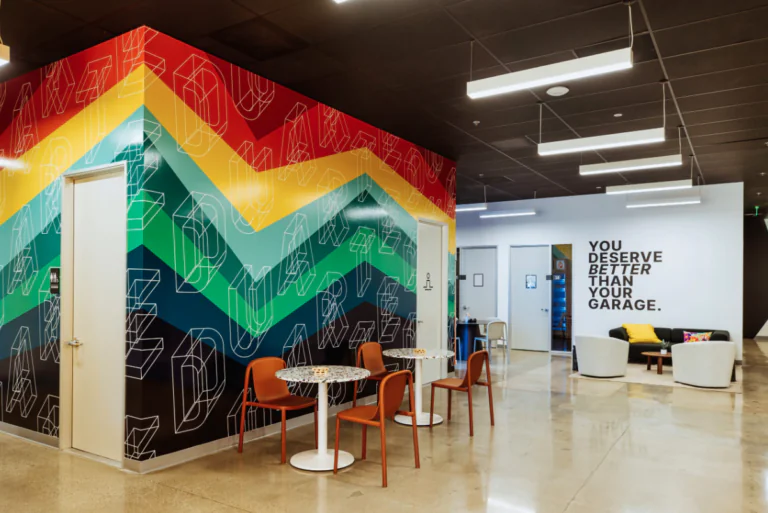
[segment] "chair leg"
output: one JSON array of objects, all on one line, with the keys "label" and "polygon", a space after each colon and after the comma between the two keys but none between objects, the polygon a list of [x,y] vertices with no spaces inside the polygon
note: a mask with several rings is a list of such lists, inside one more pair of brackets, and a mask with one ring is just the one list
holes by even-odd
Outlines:
[{"label": "chair leg", "polygon": [[473,435],[473,415],[472,392],[472,387],[470,386],[468,390],[468,397],[469,419],[469,425],[470,437],[474,436]]},{"label": "chair leg", "polygon": [[[417,426],[416,418],[414,415],[412,424],[413,436],[414,448],[415,466],[417,469],[420,468],[420,461],[418,441]],[[434,392],[434,387],[433,390]]]},{"label": "chair leg", "polygon": [[361,460],[365,460],[367,456],[367,425],[363,424],[362,427],[362,455]]},{"label": "chair leg", "polygon": [[491,426],[495,426],[494,419],[493,399],[492,394],[492,388],[489,384],[488,388],[489,404],[490,414]]},{"label": "chair leg", "polygon": [[[431,392],[430,415],[430,429],[434,428],[433,427],[434,405],[435,390],[435,386],[431,386]],[[417,423],[417,419],[414,415],[412,423],[415,427]]]},{"label": "chair leg", "polygon": [[334,457],[334,466],[333,471],[336,475],[338,471],[338,461],[340,430],[340,420],[337,416],[336,421],[336,434],[335,438]]},{"label": "chair leg", "polygon": [[352,404],[353,408],[356,407],[356,403],[358,390],[358,383],[359,382],[355,381],[352,383],[353,387],[353,399]]},{"label": "chair leg", "polygon": [[315,442],[316,450],[318,447],[318,408],[317,404],[315,404],[314,409],[314,426]]},{"label": "chair leg", "polygon": [[281,412],[281,464],[286,464],[286,410],[282,409]]},{"label": "chair leg", "polygon": [[452,390],[448,389],[448,407],[447,420],[449,421],[451,420],[452,404]]},{"label": "chair leg", "polygon": [[386,451],[386,444],[385,423],[385,419],[381,419],[380,431],[381,441],[382,465],[382,486],[387,488],[387,474]]},{"label": "chair leg", "polygon": [[243,447],[243,443],[245,427],[246,403],[246,392],[244,392],[243,399],[241,415],[240,430],[239,436],[238,453],[242,453]]}]

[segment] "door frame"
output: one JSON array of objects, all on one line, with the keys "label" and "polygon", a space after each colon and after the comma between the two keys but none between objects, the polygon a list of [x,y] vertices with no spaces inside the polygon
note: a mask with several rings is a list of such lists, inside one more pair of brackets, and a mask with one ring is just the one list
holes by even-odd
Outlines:
[{"label": "door frame", "polygon": [[[507,347],[508,354],[512,349],[512,294],[512,287],[511,283],[512,277],[511,271],[512,267],[512,249],[539,247],[544,247],[549,248],[549,252],[551,256],[552,245],[553,244],[538,244],[520,245],[514,244],[509,246],[508,269],[508,279],[507,283],[508,293],[508,313],[509,325],[507,334],[509,339]],[[551,292],[551,282],[548,289],[549,297],[548,327],[550,335],[547,346],[547,350],[546,352],[551,354],[552,311],[551,304],[552,293]],[[550,256],[549,264],[551,268],[551,258]],[[541,351],[539,352],[543,353],[546,351]]]},{"label": "door frame", "polygon": [[[498,296],[499,288],[498,281],[499,271],[498,267],[499,259],[499,245],[473,245],[471,246],[465,246],[457,247],[457,249],[465,250],[480,249],[494,249],[494,263],[495,271],[497,275],[494,285],[495,305],[496,305],[495,312],[495,317],[498,318],[499,314],[499,303]],[[460,269],[458,269],[458,274],[460,274]]]},{"label": "door frame", "polygon": [[[123,456],[122,461],[115,462],[111,460],[77,450],[72,447],[73,419],[73,348],[65,343],[73,339],[74,293],[73,287],[74,277],[74,189],[76,181],[88,178],[121,174],[123,181],[126,203],[125,207],[127,213],[127,168],[125,160],[105,165],[67,171],[62,175],[61,198],[61,221],[60,336],[59,419],[59,449],[72,450],[97,460],[113,465],[117,463],[121,468],[125,467],[124,444],[121,452]],[[122,417],[125,418],[125,366],[123,366],[122,381],[123,385],[121,405]],[[123,445],[125,440],[125,422],[121,425]],[[121,232],[127,240],[127,223],[122,228]],[[127,252],[124,264],[127,274]],[[125,324],[123,330],[125,334]]]},{"label": "door frame", "polygon": [[[449,232],[449,228],[447,223],[421,217],[417,217],[417,222],[432,225],[441,228],[442,245],[441,256],[441,277],[443,290],[445,291],[441,299],[441,348],[449,351],[448,340],[448,273],[449,261],[448,256]],[[447,377],[447,359],[441,359],[441,369],[440,374],[441,378]],[[419,247],[418,232],[419,232],[417,223],[416,234],[417,252]],[[418,320],[418,295],[417,298],[417,308],[416,315]]]}]

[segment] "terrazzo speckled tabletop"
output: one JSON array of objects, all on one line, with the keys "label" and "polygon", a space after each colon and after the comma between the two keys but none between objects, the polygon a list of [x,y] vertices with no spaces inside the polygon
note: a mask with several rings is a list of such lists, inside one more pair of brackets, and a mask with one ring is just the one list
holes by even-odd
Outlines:
[{"label": "terrazzo speckled tabletop", "polygon": [[414,348],[402,348],[400,349],[391,349],[383,351],[383,355],[391,358],[410,359],[422,359],[426,360],[433,359],[442,359],[449,358],[454,356],[454,352],[446,350],[427,350],[425,354],[420,354],[414,353]]},{"label": "terrazzo speckled tabletop", "polygon": [[335,383],[362,380],[366,378],[370,375],[369,371],[361,368],[346,366],[321,366],[328,368],[328,373],[324,375],[314,375],[313,366],[303,366],[284,369],[276,372],[275,374],[277,378],[290,382],[311,383]]}]

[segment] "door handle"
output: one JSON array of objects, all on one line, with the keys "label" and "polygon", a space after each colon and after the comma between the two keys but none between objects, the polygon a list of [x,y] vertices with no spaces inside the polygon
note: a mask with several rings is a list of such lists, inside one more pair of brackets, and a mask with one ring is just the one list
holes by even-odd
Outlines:
[{"label": "door handle", "polygon": [[545,312],[549,312],[549,309],[541,309],[541,311]]},{"label": "door handle", "polygon": [[421,324],[421,323],[425,322],[422,320],[417,320],[417,323]]},{"label": "door handle", "polygon": [[83,343],[76,338],[73,339],[67,342],[68,345],[74,347],[79,347],[83,345]]}]

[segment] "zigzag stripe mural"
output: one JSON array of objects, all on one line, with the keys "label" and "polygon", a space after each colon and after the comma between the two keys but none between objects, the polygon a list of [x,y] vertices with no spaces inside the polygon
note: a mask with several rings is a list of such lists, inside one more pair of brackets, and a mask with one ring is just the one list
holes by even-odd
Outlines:
[{"label": "zigzag stripe mural", "polygon": [[[448,160],[148,28],[142,28],[0,86],[0,151],[19,162],[19,169],[4,168],[0,176],[0,421],[55,436],[58,432],[59,297],[49,294],[49,268],[61,265],[61,175],[67,171],[125,161],[127,169],[126,384],[125,457],[140,461],[236,434],[245,365],[254,358],[280,355],[292,365],[327,363],[353,364],[356,345],[371,339],[395,348],[415,344],[417,225],[420,218],[446,223],[449,229],[450,267],[455,266],[455,165]],[[270,412],[249,411],[248,430],[274,422]],[[351,398],[351,385],[337,385],[329,392],[336,405]],[[453,312],[453,282],[449,283],[449,312]],[[186,372],[201,386],[189,386],[182,376]]]}]

